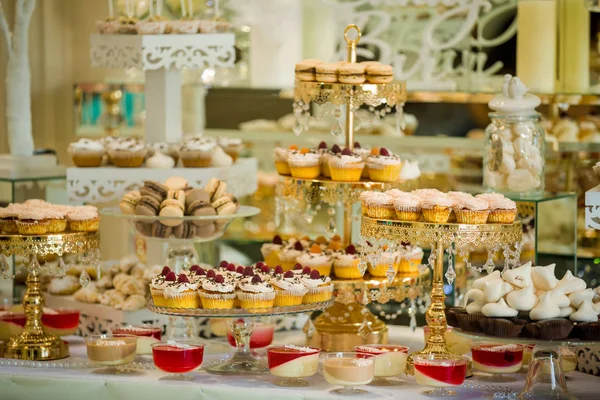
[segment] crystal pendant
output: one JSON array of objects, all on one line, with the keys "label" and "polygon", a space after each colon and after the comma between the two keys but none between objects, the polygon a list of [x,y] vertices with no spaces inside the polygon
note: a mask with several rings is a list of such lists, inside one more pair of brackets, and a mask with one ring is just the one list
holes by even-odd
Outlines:
[{"label": "crystal pendant", "polygon": [[415,300],[411,298],[410,305],[410,306],[407,311],[410,317],[410,321],[409,325],[410,329],[414,332],[415,331],[417,327],[416,314],[416,307]]},{"label": "crystal pendant", "polygon": [[333,217],[330,217],[327,224],[326,229],[327,233],[332,236],[336,234],[337,230],[337,227]]},{"label": "crystal pendant", "polygon": [[96,278],[98,281],[101,277],[101,268],[100,263],[96,263],[95,269],[96,271]]},{"label": "crystal pendant", "polygon": [[57,276],[60,278],[64,277],[66,275],[67,269],[66,263],[62,257],[59,257],[58,260]]},{"label": "crystal pendant", "polygon": [[87,287],[90,282],[91,279],[86,269],[84,268],[82,271],[81,276],[80,274],[79,282],[82,287]]},{"label": "crystal pendant", "polygon": [[338,137],[339,137],[344,134],[344,130],[340,119],[336,119],[333,126],[332,127],[330,132],[333,136]]},{"label": "crystal pendant", "polygon": [[334,216],[336,213],[335,207],[331,206],[330,206],[327,211],[328,215],[330,216]]},{"label": "crystal pendant", "polygon": [[4,277],[6,278],[9,275],[10,271],[10,266],[6,257],[1,255],[0,256],[0,274]]},{"label": "crystal pendant", "polygon": [[485,268],[488,274],[490,274],[494,271],[495,267],[495,265],[493,261],[493,254],[492,252],[488,252],[488,257],[485,264],[484,263],[484,268]]},{"label": "crystal pendant", "polygon": [[33,272],[36,271],[36,272],[39,271],[40,267],[40,265],[38,261],[37,256],[33,255],[35,256],[32,256],[32,260],[30,264],[29,265],[29,270]]},{"label": "crystal pendant", "polygon": [[306,334],[307,338],[311,338],[316,332],[316,328],[314,324],[310,318],[309,318],[306,323],[303,329],[304,333]]},{"label": "crystal pendant", "polygon": [[358,265],[358,268],[361,275],[364,275],[367,269],[367,263],[365,261],[361,260]]},{"label": "crystal pendant", "polygon": [[312,208],[313,207],[309,204],[308,204],[305,209],[305,211],[303,215],[308,224],[312,224],[313,218],[314,220],[314,214]]},{"label": "crystal pendant", "polygon": [[294,134],[297,136],[298,136],[302,133],[303,129],[303,126],[301,122],[300,121],[298,116],[297,115],[292,129]]},{"label": "crystal pendant", "polygon": [[453,263],[453,257],[452,252],[449,252],[448,259],[448,268],[446,273],[445,276],[449,284],[452,285],[456,277],[456,274],[454,270]]},{"label": "crystal pendant", "polygon": [[392,283],[396,275],[396,271],[394,270],[393,265],[394,264],[390,263],[387,270],[386,275],[388,279],[389,284],[393,284]]}]

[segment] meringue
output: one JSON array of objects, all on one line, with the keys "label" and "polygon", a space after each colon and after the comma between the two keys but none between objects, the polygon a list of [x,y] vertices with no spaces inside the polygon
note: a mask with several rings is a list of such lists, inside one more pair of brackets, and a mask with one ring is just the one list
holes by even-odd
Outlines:
[{"label": "meringue", "polygon": [[585,290],[580,290],[572,293],[568,296],[571,302],[571,306],[575,308],[579,308],[584,301],[592,301],[594,298],[594,291],[591,289],[583,289]]},{"label": "meringue", "polygon": [[491,281],[485,282],[485,287],[483,291],[484,295],[484,299],[486,303],[493,303],[498,301],[498,300],[514,290],[513,286],[509,282],[504,282],[500,277]]},{"label": "meringue", "polygon": [[546,266],[540,266],[532,267],[531,272],[533,283],[537,289],[541,289],[546,291],[550,290],[554,288],[558,282],[557,278],[555,276],[555,270],[556,264],[551,264]]},{"label": "meringue", "polygon": [[146,166],[149,168],[168,169],[174,167],[175,163],[173,158],[158,151],[156,151],[153,156],[146,160]]},{"label": "meringue", "polygon": [[565,274],[563,278],[557,283],[556,288],[562,290],[564,294],[568,295],[574,292],[585,289],[587,285],[582,279],[573,276],[569,269]]},{"label": "meringue", "polygon": [[512,291],[506,296],[506,300],[508,305],[513,308],[519,311],[530,311],[537,305],[538,301],[538,297],[534,293],[534,289],[532,284],[521,289]]},{"label": "meringue", "polygon": [[570,316],[576,310],[572,307],[561,307],[560,309],[560,313],[559,317],[564,318],[566,318]]},{"label": "meringue", "polygon": [[482,314],[488,317],[514,317],[518,315],[518,311],[508,306],[504,299],[502,297],[498,302],[494,303],[489,303],[484,305],[481,310]]},{"label": "meringue", "polygon": [[581,305],[578,310],[570,315],[570,320],[577,322],[598,322],[598,315],[594,309],[593,303],[589,300],[585,300]]},{"label": "meringue", "polygon": [[491,281],[502,277],[499,271],[493,271],[492,273],[485,276],[477,279],[473,282],[472,287],[474,289],[478,289],[482,291],[485,289],[485,282]]},{"label": "meringue", "polygon": [[223,167],[230,166],[234,163],[232,157],[227,154],[221,147],[218,147],[213,150],[212,155],[212,160],[211,165],[215,167]]},{"label": "meringue", "polygon": [[[473,314],[481,312],[481,309],[485,304],[483,291],[476,289],[470,289],[465,295],[464,300],[465,308],[468,314]],[[469,303],[472,298],[473,302]]]},{"label": "meringue", "polygon": [[530,320],[536,321],[560,317],[560,309],[557,305],[552,302],[549,292],[545,292],[540,298],[540,302],[533,308],[529,314]]},{"label": "meringue", "polygon": [[502,278],[509,283],[519,288],[523,288],[533,284],[532,277],[531,268],[532,262],[527,262],[529,263],[524,264],[519,267],[507,270],[502,274]]}]

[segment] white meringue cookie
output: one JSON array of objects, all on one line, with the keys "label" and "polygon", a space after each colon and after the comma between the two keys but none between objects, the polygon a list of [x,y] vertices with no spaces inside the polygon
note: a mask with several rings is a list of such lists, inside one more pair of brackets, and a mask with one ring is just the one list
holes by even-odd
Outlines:
[{"label": "white meringue cookie", "polygon": [[504,129],[499,132],[499,136],[501,137],[504,142],[508,142],[512,141],[513,132],[509,129]]},{"label": "white meringue cookie", "polygon": [[[469,315],[470,314],[480,313],[483,305],[485,305],[484,296],[483,290],[475,289],[471,289],[465,294],[464,301],[465,309]],[[469,303],[470,300],[474,300],[473,301]]]},{"label": "white meringue cookie", "polygon": [[503,157],[505,155],[514,156],[514,148],[512,144],[508,143],[503,143],[502,146]]},{"label": "white meringue cookie", "polygon": [[593,304],[590,300],[587,300],[582,303],[578,310],[570,315],[570,320],[577,322],[594,322],[598,321],[598,315],[594,309]]},{"label": "white meringue cookie", "polygon": [[485,282],[485,287],[483,291],[484,295],[484,302],[489,303],[497,302],[498,300],[514,290],[513,286],[510,283],[506,282],[500,278],[498,278],[493,280]]},{"label": "white meringue cookie", "polygon": [[530,311],[536,306],[539,301],[537,296],[533,292],[534,288],[532,284],[521,289],[515,290],[510,292],[506,297],[507,304],[511,307],[519,311]]},{"label": "white meringue cookie", "polygon": [[550,293],[546,292],[541,296],[540,301],[529,313],[531,320],[536,321],[548,319],[555,318],[559,317],[560,313],[560,309],[557,305],[553,303],[550,297]]},{"label": "white meringue cookie", "polygon": [[231,156],[230,156],[219,146],[217,146],[213,151],[211,165],[215,167],[221,167],[230,166],[233,164],[233,160]]},{"label": "white meringue cookie", "polygon": [[596,312],[596,313],[600,315],[600,302],[598,302],[593,304],[593,307]]},{"label": "white meringue cookie", "polygon": [[516,192],[524,192],[538,187],[540,182],[539,176],[533,176],[529,169],[521,168],[517,168],[507,177],[506,181],[509,189]]},{"label": "white meringue cookie", "polygon": [[532,262],[527,262],[529,263],[524,264],[519,267],[507,270],[502,274],[502,278],[507,282],[518,288],[523,288],[533,284],[531,273],[531,268]]},{"label": "white meringue cookie", "polygon": [[580,290],[572,293],[568,296],[571,302],[571,306],[575,308],[579,308],[584,301],[592,301],[594,298],[594,291],[591,289],[583,289],[585,290]]},{"label": "white meringue cookie", "polygon": [[560,281],[556,284],[556,289],[560,289],[564,294],[568,295],[574,292],[585,289],[587,285],[582,279],[573,276],[570,270],[568,270]]},{"label": "white meringue cookie", "polygon": [[501,276],[500,272],[496,270],[491,273],[487,275],[477,279],[473,282],[472,287],[474,289],[478,289],[482,291],[485,289],[485,284],[486,282],[495,280],[499,278],[501,278]]},{"label": "white meringue cookie", "polygon": [[494,172],[489,170],[488,168],[484,168],[484,181],[487,186],[497,189],[507,188],[506,176],[498,172]]},{"label": "white meringue cookie", "polygon": [[563,293],[560,289],[555,288],[549,291],[550,297],[551,299],[559,308],[568,307],[571,305],[571,301],[567,295]]},{"label": "white meringue cookie", "polygon": [[516,163],[514,159],[511,155],[507,153],[503,153],[502,160],[502,162],[499,168],[499,172],[500,172],[507,175],[511,174],[516,168]]},{"label": "white meringue cookie", "polygon": [[551,264],[546,266],[538,266],[532,267],[531,271],[533,283],[535,288],[547,291],[552,289],[557,285],[558,281],[555,276],[555,268],[556,264]]},{"label": "white meringue cookie", "polygon": [[502,297],[498,302],[494,303],[489,303],[484,305],[481,310],[482,314],[488,317],[514,317],[518,315],[518,311],[508,306],[504,299]]},{"label": "white meringue cookie", "polygon": [[560,309],[560,313],[559,317],[564,318],[566,318],[570,316],[576,310],[572,307],[561,307]]},{"label": "white meringue cookie", "polygon": [[153,156],[146,160],[146,165],[148,168],[165,169],[174,168],[175,163],[173,158],[158,151],[156,151]]}]

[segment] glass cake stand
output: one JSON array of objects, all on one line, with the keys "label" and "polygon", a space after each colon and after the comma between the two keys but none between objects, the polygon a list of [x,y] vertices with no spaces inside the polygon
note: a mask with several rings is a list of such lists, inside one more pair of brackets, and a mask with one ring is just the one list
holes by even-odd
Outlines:
[{"label": "glass cake stand", "polygon": [[600,341],[590,341],[576,339],[554,340],[543,340],[530,338],[512,337],[498,337],[475,333],[465,332],[457,328],[452,329],[456,334],[469,338],[474,341],[504,344],[514,344],[533,345],[535,346],[532,352],[532,359],[529,366],[525,385],[523,389],[517,396],[518,399],[540,399],[544,398],[562,400],[576,400],[576,397],[569,392],[560,360],[560,347],[587,346],[596,346],[600,345]]},{"label": "glass cake stand", "polygon": [[221,375],[252,375],[265,374],[269,372],[266,362],[258,359],[253,355],[250,346],[250,339],[254,325],[253,319],[259,317],[289,315],[312,312],[325,309],[331,306],[335,300],[331,299],[323,302],[293,306],[256,309],[244,309],[240,308],[228,309],[191,309],[160,307],[155,306],[151,299],[148,303],[148,309],[155,313],[173,316],[219,318],[232,318],[231,329],[236,341],[236,350],[232,357],[224,361],[220,361],[206,365],[204,369],[209,373]]}]

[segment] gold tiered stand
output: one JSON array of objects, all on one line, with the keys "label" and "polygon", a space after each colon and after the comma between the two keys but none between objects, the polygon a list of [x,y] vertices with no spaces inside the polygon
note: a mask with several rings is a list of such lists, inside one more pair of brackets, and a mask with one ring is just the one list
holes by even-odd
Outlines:
[{"label": "gold tiered stand", "polygon": [[44,304],[44,297],[41,290],[40,279],[40,266],[36,258],[52,255],[62,256],[64,254],[82,254],[99,249],[99,233],[93,233],[68,233],[37,235],[0,235],[0,256],[8,257],[15,256],[29,257],[30,263],[28,267],[29,271],[26,282],[27,289],[23,298],[23,304],[26,321],[23,333],[12,337],[7,343],[4,356],[8,358],[39,361],[52,360],[68,357],[69,353],[67,344],[57,336],[49,334],[43,332],[41,320]]},{"label": "gold tiered stand", "polygon": [[[447,223],[443,224],[420,222],[404,222],[392,220],[383,220],[362,216],[361,237],[374,244],[373,251],[377,251],[377,243],[399,242],[422,243],[430,243],[432,254],[434,253],[433,278],[431,293],[431,304],[426,313],[426,320],[431,332],[424,349],[414,354],[450,354],[445,341],[445,334],[447,327],[445,311],[444,276],[444,255],[445,249],[459,249],[472,248],[480,245],[495,249],[502,248],[506,251],[511,251],[510,246],[515,245],[518,251],[522,236],[522,226],[520,220],[510,224],[469,224]],[[412,355],[408,360],[411,365]]]}]

